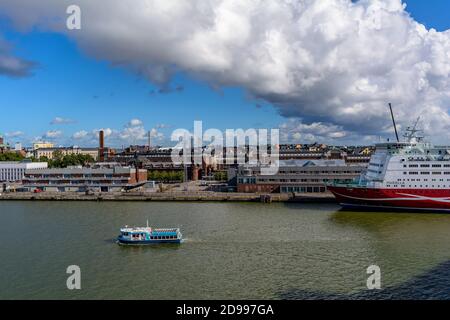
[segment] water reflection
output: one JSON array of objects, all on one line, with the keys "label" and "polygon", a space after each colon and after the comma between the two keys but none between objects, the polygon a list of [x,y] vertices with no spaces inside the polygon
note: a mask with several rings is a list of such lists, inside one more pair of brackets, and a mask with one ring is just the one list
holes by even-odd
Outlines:
[{"label": "water reflection", "polygon": [[[337,293],[322,291],[315,291],[300,289],[293,289],[282,292],[279,296],[284,299],[450,299],[449,291],[450,285],[450,215],[414,213],[364,212],[352,212],[339,210],[329,215],[327,221],[334,231],[349,234],[352,245],[347,245],[345,254],[351,250],[359,249],[359,257],[354,258],[355,267],[348,271],[354,273],[360,284],[358,290],[350,290],[346,293]],[[365,282],[368,277],[364,270],[371,264],[375,264],[381,267],[382,273],[383,291],[371,291],[365,290]],[[351,277],[347,273],[346,283]]]},{"label": "water reflection", "polygon": [[356,228],[368,232],[379,240],[386,240],[394,238],[415,240],[434,239],[450,239],[450,215],[438,214],[414,213],[400,213],[378,212],[359,212],[345,211],[341,210],[334,213],[329,216],[329,222],[344,228]]},{"label": "water reflection", "polygon": [[381,300],[389,299],[402,300],[450,300],[450,261],[446,261],[429,271],[423,274],[414,277],[408,281],[398,286],[390,286],[381,290],[367,290],[355,293],[345,294],[336,294],[317,291],[295,290],[290,290],[280,293],[279,296],[282,299],[297,300]]}]

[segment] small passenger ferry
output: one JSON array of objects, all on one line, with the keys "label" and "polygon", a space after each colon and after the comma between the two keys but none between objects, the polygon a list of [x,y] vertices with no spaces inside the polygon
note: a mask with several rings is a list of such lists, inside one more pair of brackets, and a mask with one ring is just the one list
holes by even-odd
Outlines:
[{"label": "small passenger ferry", "polygon": [[174,243],[178,244],[182,242],[182,235],[179,228],[153,228],[149,227],[147,222],[147,227],[130,227],[126,226],[120,229],[120,234],[117,239],[119,244],[136,245],[158,244],[163,243]]}]

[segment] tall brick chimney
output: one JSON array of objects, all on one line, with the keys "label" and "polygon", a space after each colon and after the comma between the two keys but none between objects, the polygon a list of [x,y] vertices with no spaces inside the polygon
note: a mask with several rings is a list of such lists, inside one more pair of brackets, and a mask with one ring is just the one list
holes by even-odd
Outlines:
[{"label": "tall brick chimney", "polygon": [[102,130],[100,130],[99,135],[99,160],[100,162],[104,162],[104,131]]}]

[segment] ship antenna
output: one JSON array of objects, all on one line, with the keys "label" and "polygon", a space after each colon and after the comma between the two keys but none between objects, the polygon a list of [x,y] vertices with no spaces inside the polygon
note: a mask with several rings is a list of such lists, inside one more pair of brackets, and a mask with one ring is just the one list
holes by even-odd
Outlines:
[{"label": "ship antenna", "polygon": [[392,108],[392,104],[390,103],[389,102],[389,106],[392,119],[395,132],[396,136],[397,142],[401,142],[399,140],[399,138],[398,134],[395,120]]}]

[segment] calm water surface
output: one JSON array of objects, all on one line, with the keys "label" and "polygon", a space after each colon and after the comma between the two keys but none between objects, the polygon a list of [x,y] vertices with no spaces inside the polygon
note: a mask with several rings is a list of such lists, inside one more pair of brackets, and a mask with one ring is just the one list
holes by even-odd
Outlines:
[{"label": "calm water surface", "polygon": [[[366,291],[366,268],[374,263],[382,268],[383,298],[431,298],[450,299],[450,241],[450,215],[340,212],[338,206],[326,204],[320,205],[229,203],[76,202],[0,202],[0,299],[78,299],[281,299],[352,298],[363,297]],[[122,247],[113,241],[122,225],[145,225],[147,218],[153,227],[181,227],[186,240],[184,244],[143,247]],[[66,287],[66,267],[74,264],[80,266],[82,275],[82,291],[69,291]]]}]

